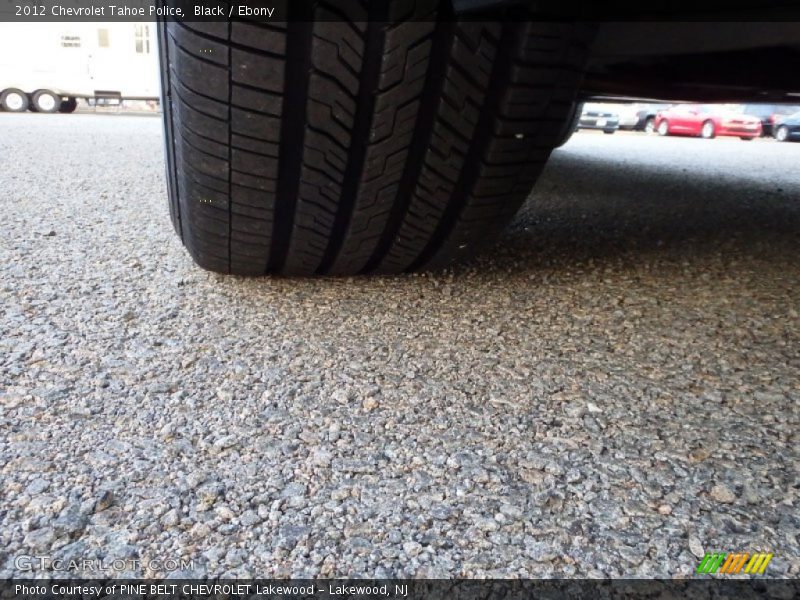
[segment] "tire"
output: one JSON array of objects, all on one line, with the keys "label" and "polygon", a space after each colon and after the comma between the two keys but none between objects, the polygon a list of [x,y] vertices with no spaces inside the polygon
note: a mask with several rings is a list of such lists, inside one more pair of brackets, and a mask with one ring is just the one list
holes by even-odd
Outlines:
[{"label": "tire", "polygon": [[61,113],[73,113],[77,109],[78,103],[76,98],[71,97],[66,100],[62,101],[58,110]]},{"label": "tire", "polygon": [[511,20],[500,22],[456,22],[446,13],[435,15],[434,3],[368,2],[370,14],[357,2],[339,3],[335,15],[322,4],[290,3],[289,25],[243,23],[161,23],[160,30],[171,217],[184,245],[201,268],[246,276],[273,273],[300,275],[388,273],[443,267],[471,254],[502,229],[528,195],[569,117],[581,79],[590,29],[580,25]]},{"label": "tire", "polygon": [[613,129],[609,130],[603,130],[603,133],[606,134],[613,134],[617,131]]},{"label": "tire", "polygon": [[740,136],[740,139],[744,141],[751,141],[755,138],[752,137],[742,136]]},{"label": "tire", "polygon": [[29,106],[29,100],[26,94],[20,90],[15,88],[10,88],[3,91],[0,95],[0,108],[7,112],[25,112]]},{"label": "tire", "polygon": [[703,123],[701,127],[701,131],[700,136],[704,139],[715,139],[716,135],[714,123],[709,120]]},{"label": "tire", "polygon": [[35,109],[35,112],[46,113],[53,113],[58,112],[62,101],[60,97],[51,91],[47,90],[39,90],[31,96],[31,107]]},{"label": "tire", "polygon": [[645,122],[643,129],[646,133],[651,134],[655,132],[655,118],[653,117],[648,117]]},{"label": "tire", "polygon": [[663,119],[659,124],[657,131],[660,136],[666,136],[670,135],[669,125],[667,120]]},{"label": "tire", "polygon": [[559,137],[559,140],[556,145],[556,148],[560,147],[567,143],[578,129],[578,125],[581,114],[582,113],[583,103],[579,102],[575,102],[572,109],[571,116],[565,123],[562,132]]},{"label": "tire", "polygon": [[779,127],[775,133],[775,139],[780,142],[784,142],[788,141],[789,137],[789,131],[788,127],[784,125]]}]

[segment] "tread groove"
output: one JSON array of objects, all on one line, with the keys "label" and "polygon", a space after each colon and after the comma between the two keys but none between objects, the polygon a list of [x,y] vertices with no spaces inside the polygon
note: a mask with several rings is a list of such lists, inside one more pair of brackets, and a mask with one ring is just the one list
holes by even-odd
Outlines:
[{"label": "tread groove", "polygon": [[443,92],[446,80],[445,73],[451,43],[455,33],[455,28],[450,15],[441,13],[437,17],[437,22],[433,37],[433,45],[422,94],[419,103],[419,112],[396,200],[374,252],[360,273],[368,273],[376,269],[389,251],[395,240],[405,214],[410,206],[412,196],[423,166],[426,149],[434,132],[433,126],[436,119],[438,98]]},{"label": "tread groove", "polygon": [[[264,116],[275,118],[280,118],[280,114],[271,113],[267,111],[262,111],[245,105],[233,103],[232,99],[229,101],[234,107]],[[178,77],[176,76],[181,86],[193,94],[212,102],[220,104],[219,99],[210,96],[194,89],[188,85]],[[244,84],[238,82],[234,82],[233,87],[248,89],[262,93],[275,95],[274,93],[256,86]]]},{"label": "tread groove", "polygon": [[[230,65],[230,55],[232,49],[239,49],[250,53],[273,58],[284,59],[282,55],[259,48],[254,47],[234,41],[232,38],[232,27],[233,21],[228,21],[229,26],[228,33],[228,39],[221,37],[217,37],[207,33],[201,32],[186,26],[179,20],[173,21],[182,29],[189,32],[194,36],[203,39],[214,42],[222,43],[228,45],[228,60]],[[281,30],[272,30],[276,32]]]},{"label": "tread groove", "polygon": [[359,188],[360,176],[363,170],[374,116],[375,92],[378,87],[381,68],[381,51],[384,41],[388,4],[374,1],[370,3],[369,23],[381,22],[380,26],[369,27],[364,46],[364,58],[357,99],[357,109],[352,130],[351,147],[344,175],[344,182],[340,201],[327,247],[316,273],[326,274],[334,262],[341,246],[353,213]]},{"label": "tread groove", "polygon": [[228,67],[227,71],[228,103],[228,121],[227,125],[228,139],[228,158],[227,162],[228,182],[228,268],[228,272],[232,272],[232,239],[233,235],[232,226],[233,217],[232,212],[232,179],[233,175],[232,168],[232,128],[231,124],[232,118],[232,96],[233,92],[232,79],[232,45],[231,41],[232,29],[232,21],[228,20],[228,37],[229,43],[227,49],[227,59]]},{"label": "tread groove", "polygon": [[300,182],[306,119],[306,104],[311,64],[311,46],[313,34],[313,25],[309,8],[304,2],[294,2],[289,5],[290,22],[287,31],[287,46],[284,108],[281,125],[277,191],[277,198],[270,256],[266,270],[273,272],[281,272],[286,261]]},{"label": "tread groove", "polygon": [[511,63],[515,29],[504,22],[501,37],[488,85],[487,92],[476,128],[476,132],[470,147],[453,194],[430,240],[416,260],[412,262],[408,270],[413,271],[425,264],[435,255],[444,244],[450,231],[454,228],[461,212],[466,204],[470,192],[477,182],[479,174],[479,166],[484,152],[492,137],[492,129],[493,111],[496,111],[506,87],[505,82],[509,79],[511,72]]}]

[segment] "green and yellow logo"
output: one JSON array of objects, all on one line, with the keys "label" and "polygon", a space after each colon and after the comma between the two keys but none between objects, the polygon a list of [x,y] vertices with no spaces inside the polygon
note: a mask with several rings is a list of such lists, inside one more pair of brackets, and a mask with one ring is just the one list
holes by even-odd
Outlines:
[{"label": "green and yellow logo", "polygon": [[773,553],[756,553],[751,555],[750,553],[707,553],[699,564],[696,572],[699,574],[737,574],[741,573],[755,575],[762,575],[765,573],[767,566],[773,557]]}]

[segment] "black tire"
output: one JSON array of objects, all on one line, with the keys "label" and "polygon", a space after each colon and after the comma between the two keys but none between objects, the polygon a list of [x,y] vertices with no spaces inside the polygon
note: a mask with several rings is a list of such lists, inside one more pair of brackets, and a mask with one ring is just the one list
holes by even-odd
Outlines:
[{"label": "black tire", "polygon": [[752,137],[740,136],[740,139],[744,141],[751,141],[755,138]]},{"label": "black tire", "polygon": [[290,3],[290,22],[284,29],[275,24],[170,22],[160,28],[172,221],[192,257],[204,269],[241,275],[394,273],[424,268],[440,268],[470,254],[500,231],[528,195],[568,119],[582,75],[589,30],[579,25],[510,20],[505,22],[457,22],[424,3],[393,2],[369,2],[370,14],[357,2],[339,3],[334,12],[321,4],[304,14],[304,2]]},{"label": "black tire", "polygon": [[58,112],[62,102],[61,97],[49,90],[37,90],[31,97],[31,109],[39,113],[53,113]]},{"label": "black tire", "polygon": [[0,108],[7,112],[25,112],[28,108],[30,103],[27,94],[19,89],[13,88],[9,88],[0,92]]},{"label": "black tire", "polygon": [[666,119],[662,119],[659,123],[657,130],[658,135],[664,137],[670,135],[670,130],[669,123]]},{"label": "black tire", "polygon": [[603,133],[606,134],[613,134],[617,131],[614,129],[609,129],[607,130],[603,130]]},{"label": "black tire", "polygon": [[789,141],[789,130],[787,126],[781,125],[775,132],[775,139],[780,142],[785,142]]},{"label": "black tire", "polygon": [[644,124],[643,131],[650,134],[655,132],[655,117],[650,116],[646,119]]},{"label": "black tire", "polygon": [[62,101],[59,108],[59,113],[73,113],[77,109],[78,103],[76,98],[71,97],[66,100]]},{"label": "black tire", "polygon": [[701,126],[701,131],[700,136],[704,139],[714,139],[716,136],[716,132],[715,127],[713,121],[707,120]]}]

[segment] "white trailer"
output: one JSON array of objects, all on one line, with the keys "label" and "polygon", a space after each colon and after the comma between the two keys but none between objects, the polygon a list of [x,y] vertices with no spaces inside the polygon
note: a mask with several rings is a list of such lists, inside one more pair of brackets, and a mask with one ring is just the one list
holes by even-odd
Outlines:
[{"label": "white trailer", "polygon": [[75,110],[78,98],[95,99],[103,98],[145,100],[159,99],[160,91],[156,23],[116,22],[112,23],[0,23],[0,109],[13,112],[21,112],[29,109],[38,112],[71,112]]}]

